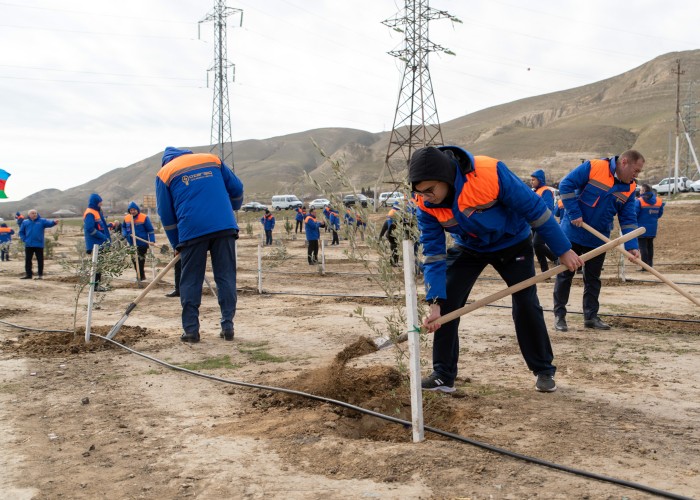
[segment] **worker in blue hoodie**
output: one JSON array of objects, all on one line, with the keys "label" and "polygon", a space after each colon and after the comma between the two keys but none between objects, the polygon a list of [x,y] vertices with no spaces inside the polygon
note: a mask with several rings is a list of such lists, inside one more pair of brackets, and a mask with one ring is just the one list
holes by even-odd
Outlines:
[{"label": "worker in blue hoodie", "polygon": [[[530,184],[534,193],[541,197],[548,209],[556,215],[555,211],[554,194],[554,190],[547,185],[545,173],[541,168],[532,172]],[[541,272],[545,272],[549,269],[548,260],[557,264],[557,258],[546,244],[542,236],[537,231],[533,230],[533,246],[536,258],[540,266]]]},{"label": "worker in blue hoodie", "polygon": [[15,234],[15,231],[7,226],[4,222],[0,224],[0,261],[10,261],[10,250],[12,235]]},{"label": "worker in blue hoodie", "polygon": [[[581,226],[584,222],[609,238],[615,215],[618,219],[622,234],[626,234],[638,228],[634,202],[636,187],[635,177],[643,170],[645,159],[637,150],[627,150],[619,156],[585,161],[564,177],[559,185],[560,196],[565,208],[560,224],[563,231],[572,243],[573,250],[580,256],[605,243]],[[598,317],[601,283],[600,276],[605,258],[605,253],[587,261],[583,269],[583,280],[584,284],[583,299],[584,328],[607,330],[611,327]],[[553,292],[555,323],[555,330],[567,332],[568,326],[565,318],[574,272],[565,271],[557,275]],[[634,257],[639,258],[638,239],[631,239],[623,245]]]},{"label": "worker in blue hoodie", "polygon": [[339,241],[338,232],[340,229],[340,220],[338,211],[329,206],[329,221],[332,234],[332,241],[331,246],[335,245],[339,245]]},{"label": "worker in blue hoodie", "polygon": [[208,252],[211,257],[214,276],[218,289],[218,299],[221,312],[221,326],[220,337],[231,342],[234,337],[234,319],[237,299],[236,290],[236,266],[235,243],[239,230],[234,214],[241,206],[243,199],[243,184],[228,166],[217,156],[205,153],[194,153],[190,150],[166,147],[162,159],[162,166],[155,180],[158,212],[166,234],[172,246],[181,255],[182,271],[180,282],[180,296],[182,308],[183,341],[193,343],[200,341],[199,310]]},{"label": "worker in blue hoodie", "polygon": [[318,222],[316,218],[315,208],[311,207],[304,221],[307,244],[307,256],[309,265],[315,265],[318,261],[318,256],[320,233],[319,228],[326,226],[324,222]]},{"label": "worker in blue hoodie", "polygon": [[[582,265],[582,260],[571,249],[571,245],[541,198],[534,193],[500,161],[484,156],[474,156],[459,146],[423,147],[414,152],[409,162],[409,177],[417,208],[417,220],[424,257],[424,275],[429,312],[423,323],[428,332],[435,332],[433,347],[433,372],[422,380],[422,389],[431,391],[454,392],[459,356],[458,318],[441,325],[436,322],[441,316],[464,306],[474,284],[483,270],[490,264],[510,287],[535,276],[533,248],[530,239],[532,228],[539,232],[564,265],[573,270]],[[553,353],[542,311],[534,285],[512,295],[513,317],[518,342],[527,366],[536,376],[535,389],[541,392],[555,392]],[[445,232],[450,232],[455,244],[447,249]]]},{"label": "worker in blue hoodie", "polygon": [[[109,228],[101,208],[102,204],[102,199],[98,194],[94,193],[89,196],[88,207],[84,213],[83,217],[84,235],[87,255],[92,255],[94,245],[100,246],[100,253],[110,243],[111,239]],[[95,290],[102,292],[107,290],[100,284],[101,280],[101,273],[97,272],[95,282]]]},{"label": "worker in blue hoodie", "polygon": [[33,275],[32,268],[32,264],[33,256],[36,255],[38,266],[38,274],[37,279],[43,279],[45,237],[44,236],[45,229],[52,227],[58,224],[58,220],[49,220],[40,217],[35,209],[28,211],[28,218],[23,220],[20,228],[19,235],[25,246],[25,275],[20,279],[32,279]]},{"label": "worker in blue hoodie", "polygon": [[270,213],[269,209],[265,209],[265,214],[260,220],[265,232],[265,245],[272,245],[273,243],[272,232],[274,228],[275,224],[275,217]]},{"label": "worker in blue hoodie", "polygon": [[638,225],[646,230],[643,235],[638,237],[639,247],[642,261],[648,265],[653,267],[654,248],[654,239],[657,234],[659,220],[663,215],[665,203],[660,196],[656,195],[649,184],[642,184],[640,198],[635,199],[635,206]]},{"label": "worker in blue hoodie", "polygon": [[[133,246],[135,239],[137,251],[137,261],[132,259],[141,280],[145,280],[145,265],[146,255],[150,246],[149,242],[155,243],[155,235],[153,226],[149,217],[145,214],[141,213],[138,205],[132,200],[128,206],[128,211],[121,225],[121,231],[122,235],[130,246]],[[133,237],[132,228],[132,221],[134,225],[136,239]]]}]

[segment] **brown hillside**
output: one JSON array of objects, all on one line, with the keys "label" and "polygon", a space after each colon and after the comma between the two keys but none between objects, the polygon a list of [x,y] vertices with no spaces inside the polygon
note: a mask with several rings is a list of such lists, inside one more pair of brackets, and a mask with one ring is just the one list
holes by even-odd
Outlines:
[{"label": "brown hillside", "polygon": [[[544,166],[550,179],[557,181],[582,159],[608,156],[632,147],[639,150],[648,158],[642,181],[655,181],[668,174],[668,135],[675,127],[676,79],[671,72],[677,59],[681,59],[685,73],[681,84],[700,79],[700,50],[665,54],[621,75],[581,87],[520,100],[482,110],[442,124],[445,143],[463,145],[475,153],[493,156],[502,160],[521,176],[527,176],[535,166]],[[325,128],[261,140],[247,140],[234,143],[235,170],[246,186],[246,199],[267,202],[272,194],[290,192],[305,198],[318,196],[318,190],[306,179],[306,173],[321,182],[330,176],[330,167],[317,151],[312,139],[330,156],[343,159],[352,182],[359,187],[373,186],[383,165],[389,137],[389,132],[375,133],[351,129]],[[161,151],[131,166],[113,170],[87,183],[65,191],[47,190],[32,195],[21,201],[2,204],[2,211],[8,213],[34,207],[47,214],[62,207],[81,213],[91,192],[99,192],[118,212],[125,209],[129,199],[141,200],[144,194],[152,193],[155,174],[159,168]],[[208,146],[191,148],[197,152],[208,151]]]}]

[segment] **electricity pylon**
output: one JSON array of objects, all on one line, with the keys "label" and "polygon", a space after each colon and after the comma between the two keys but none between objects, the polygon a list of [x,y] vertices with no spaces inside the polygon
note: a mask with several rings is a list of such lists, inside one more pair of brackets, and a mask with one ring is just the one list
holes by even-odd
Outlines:
[{"label": "electricity pylon", "polygon": [[228,85],[229,80],[228,76],[230,71],[231,82],[235,81],[235,65],[229,62],[227,58],[227,17],[240,14],[240,22],[238,26],[242,26],[243,10],[226,6],[226,0],[215,0],[214,10],[209,13],[199,23],[212,21],[214,25],[214,36],[215,56],[213,64],[207,71],[207,87],[209,83],[209,72],[214,72],[214,86],[211,129],[210,141],[211,147],[209,152],[215,152],[230,168],[234,169],[232,145],[232,139]]},{"label": "electricity pylon", "polygon": [[[443,139],[429,71],[428,59],[430,52],[442,52],[449,55],[455,55],[451,51],[429,40],[429,21],[442,18],[447,18],[454,22],[462,23],[459,19],[442,10],[430,9],[428,0],[405,0],[405,8],[395,17],[381,23],[404,34],[404,45],[402,49],[388,52],[405,63],[404,70],[391,134],[385,161],[385,167],[390,173],[392,179],[396,184],[390,163],[396,165],[398,171],[406,168],[413,150],[432,145],[443,145]],[[384,168],[380,177],[380,183],[384,173]]]}]

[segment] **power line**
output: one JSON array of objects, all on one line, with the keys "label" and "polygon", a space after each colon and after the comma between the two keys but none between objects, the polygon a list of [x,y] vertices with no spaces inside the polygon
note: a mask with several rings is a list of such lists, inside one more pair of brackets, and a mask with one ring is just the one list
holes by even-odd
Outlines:
[{"label": "power line", "polygon": [[33,30],[55,32],[104,36],[135,38],[160,39],[181,40],[188,40],[192,41],[196,39],[189,37],[181,37],[162,35],[140,34],[115,33],[111,32],[102,32],[79,30],[75,30],[56,28],[50,28],[34,26],[25,26],[5,24],[0,24],[0,27],[27,30]]}]

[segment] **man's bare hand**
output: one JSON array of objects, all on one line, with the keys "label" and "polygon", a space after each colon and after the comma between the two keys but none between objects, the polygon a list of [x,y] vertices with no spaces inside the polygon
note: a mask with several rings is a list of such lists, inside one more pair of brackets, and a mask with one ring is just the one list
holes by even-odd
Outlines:
[{"label": "man's bare hand", "polygon": [[441,310],[439,304],[431,304],[428,316],[424,318],[423,325],[428,332],[432,333],[436,331],[441,325],[435,322],[441,315]]},{"label": "man's bare hand", "polygon": [[582,227],[583,219],[584,218],[580,217],[576,219],[570,221],[572,225],[576,226],[577,227]]},{"label": "man's bare hand", "polygon": [[561,264],[565,265],[569,270],[569,271],[573,272],[584,265],[584,261],[571,249],[562,255],[558,257]]},{"label": "man's bare hand", "polygon": [[630,263],[631,262],[634,262],[639,259],[641,255],[639,251],[640,250],[635,249],[627,251],[635,258],[629,258]]}]

